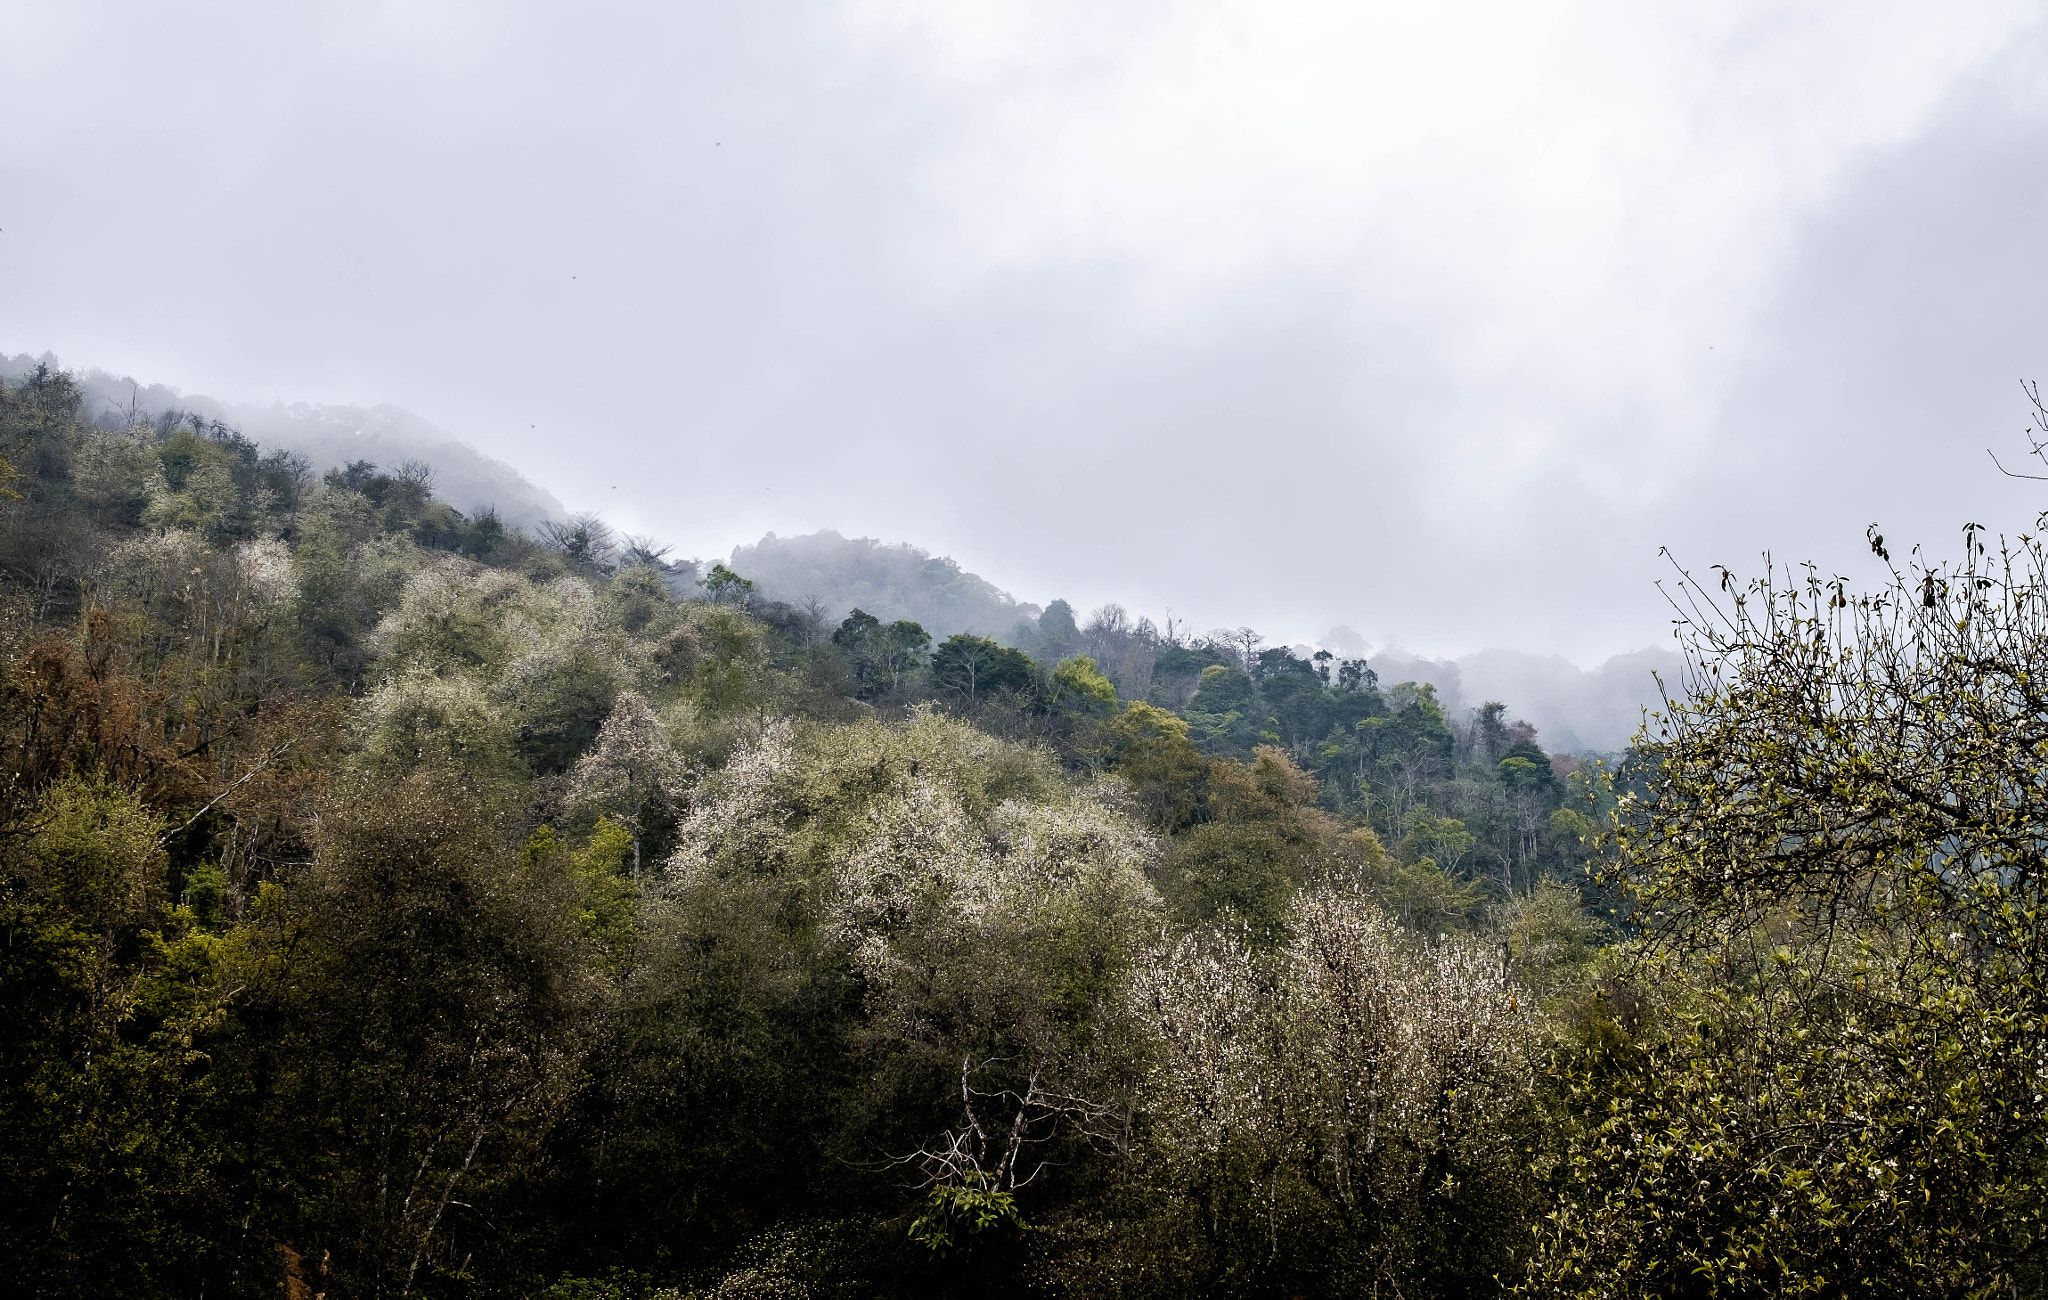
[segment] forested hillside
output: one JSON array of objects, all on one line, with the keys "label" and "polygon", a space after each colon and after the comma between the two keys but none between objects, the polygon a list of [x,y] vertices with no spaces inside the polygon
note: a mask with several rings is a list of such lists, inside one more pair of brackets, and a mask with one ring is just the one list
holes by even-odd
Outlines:
[{"label": "forested hillside", "polygon": [[[509,523],[529,529],[571,513],[549,492],[531,483],[510,466],[481,454],[410,411],[387,405],[370,408],[303,403],[260,405],[226,402],[93,369],[71,375],[80,399],[80,415],[89,422],[117,430],[138,422],[221,424],[260,442],[266,450],[299,454],[319,468],[366,460],[394,468],[407,462],[432,466],[437,497],[472,514],[488,509]],[[0,380],[17,384],[53,359],[0,355]]]},{"label": "forested hillside", "polygon": [[[946,557],[935,557],[912,545],[846,538],[830,530],[800,537],[766,536],[758,543],[736,547],[726,563],[769,596],[810,609],[835,622],[857,607],[886,621],[913,620],[937,638],[969,631],[1055,658],[1078,649],[1100,660],[1122,686],[1137,683],[1141,695],[1157,655],[1195,639],[1241,647],[1242,629],[1217,629],[1194,639],[1185,625],[1163,629],[1111,602],[1081,618],[1063,599],[1044,608],[1017,600]],[[1561,753],[1613,752],[1626,748],[1646,707],[1658,700],[1657,676],[1675,677],[1683,663],[1671,650],[1652,648],[1615,656],[1588,672],[1562,658],[1495,649],[1451,659],[1430,659],[1391,649],[1375,653],[1351,628],[1337,627],[1318,646],[1292,645],[1296,658],[1314,662],[1316,649],[1328,649],[1334,659],[1356,658],[1383,680],[1431,685],[1450,717],[1497,700],[1515,700],[1524,719],[1544,730]]]},{"label": "forested hillside", "polygon": [[1352,660],[1048,604],[996,635],[932,634],[899,603],[823,614],[720,564],[701,574],[586,517],[528,531],[448,504],[415,468],[313,463],[212,421],[104,427],[66,375],[42,368],[0,389],[0,995],[0,1264],[32,1296],[1277,1296],[2037,1294],[2048,1117],[2040,923],[2043,633],[2039,552],[1973,549],[1961,571],[1906,571],[1883,600],[1818,581],[1760,586],[1694,626],[1692,682],[1613,768],[1556,757],[1507,702],[1462,709]]}]

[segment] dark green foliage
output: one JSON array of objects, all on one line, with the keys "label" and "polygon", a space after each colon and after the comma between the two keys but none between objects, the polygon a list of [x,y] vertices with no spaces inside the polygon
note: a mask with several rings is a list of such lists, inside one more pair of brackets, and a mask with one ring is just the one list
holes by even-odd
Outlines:
[{"label": "dark green foliage", "polygon": [[1071,606],[1063,599],[1053,599],[1035,623],[1041,656],[1056,659],[1073,652],[1080,645],[1080,632]]},{"label": "dark green foliage", "polygon": [[394,785],[345,784],[333,793],[316,864],[295,896],[267,898],[252,920],[227,1039],[215,1048],[217,1074],[254,1112],[238,1155],[253,1180],[241,1189],[249,1214],[273,1239],[321,1244],[336,1277],[351,1293],[396,1294],[427,1279],[489,1276],[507,1263],[489,1225],[506,1182],[573,1084],[582,1007],[591,995],[578,925],[579,885],[558,856],[517,854],[501,840],[458,779],[429,769]]},{"label": "dark green foliage", "polygon": [[1213,716],[1243,712],[1253,706],[1256,698],[1251,679],[1242,671],[1233,666],[1213,665],[1202,670],[1196,690],[1187,707],[1192,711]]},{"label": "dark green foliage", "polygon": [[983,637],[961,634],[951,637],[932,654],[931,675],[936,688],[970,706],[979,701],[1002,695],[1021,697],[1036,694],[1039,685],[1033,662],[1024,654]]},{"label": "dark green foliage", "polygon": [[715,603],[744,603],[753,592],[755,584],[750,580],[742,577],[722,563],[715,563],[702,580],[702,587]]},{"label": "dark green foliage", "polygon": [[164,905],[160,822],[126,792],[98,781],[74,779],[50,788],[32,820],[33,832],[0,840],[7,901],[0,907],[0,969],[10,1008],[0,1027],[0,1252],[13,1276],[47,1295],[150,1294],[188,1289],[203,1271],[206,1220],[197,1206],[211,1194],[217,1135],[194,1114],[204,1095],[205,1056],[193,1046],[212,1013],[211,975],[220,949]]},{"label": "dark green foliage", "polygon": [[930,637],[918,623],[903,619],[887,625],[856,607],[833,634],[831,641],[845,657],[862,700],[900,697],[913,682],[930,647]]},{"label": "dark green foliage", "polygon": [[1199,686],[1201,674],[1209,667],[1236,667],[1236,661],[1226,648],[1205,641],[1192,644],[1168,643],[1159,647],[1154,661],[1149,689],[1151,702],[1178,711],[1186,708]]}]

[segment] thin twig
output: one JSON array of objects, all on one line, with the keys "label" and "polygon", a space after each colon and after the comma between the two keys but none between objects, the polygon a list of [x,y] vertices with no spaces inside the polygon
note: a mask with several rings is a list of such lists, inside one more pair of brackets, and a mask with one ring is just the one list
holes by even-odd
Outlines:
[{"label": "thin twig", "polygon": [[1993,461],[1995,466],[2007,477],[2034,481],[2048,481],[2048,476],[2029,475],[2017,473],[2006,469],[1999,461],[1994,452],[1987,448],[1987,454]]}]

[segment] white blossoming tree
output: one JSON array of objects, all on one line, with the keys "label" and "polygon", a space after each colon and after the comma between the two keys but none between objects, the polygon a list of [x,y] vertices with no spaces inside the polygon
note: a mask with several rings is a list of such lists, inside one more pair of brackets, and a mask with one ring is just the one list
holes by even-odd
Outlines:
[{"label": "white blossoming tree", "polygon": [[1151,1177],[1145,1185],[1158,1235],[1172,1258],[1154,1265],[1188,1285],[1296,1287],[1311,1279],[1406,1294],[1458,1292],[1501,1269],[1534,1193],[1520,1151],[1534,1117],[1532,1065],[1538,1021],[1527,996],[1507,979],[1498,953],[1457,939],[1432,943],[1404,930],[1362,891],[1324,886],[1299,895],[1287,915],[1288,942],[1268,954],[1230,933],[1197,931],[1155,949],[1133,985],[1134,1016],[1147,1028],[1155,1050],[1141,1095]]},{"label": "white blossoming tree", "polygon": [[649,820],[665,820],[685,796],[691,773],[688,763],[670,745],[657,715],[645,697],[636,691],[622,691],[593,744],[572,770],[566,801],[570,807],[612,817],[632,835],[632,874],[638,879],[642,868],[642,843]]},{"label": "white blossoming tree", "polygon": [[871,722],[799,732],[771,724],[704,785],[665,871],[666,891],[680,910],[711,907],[710,898],[745,896],[754,915],[781,914],[795,933],[815,933],[858,983],[862,1012],[850,1044],[861,1080],[856,1110],[861,1148],[901,1169],[906,1185],[928,1196],[918,1235],[934,1246],[1017,1214],[1015,1199],[1061,1151],[1083,1144],[1124,1144],[1135,1068],[1122,991],[1131,960],[1157,924],[1158,903],[1145,873],[1157,850],[1111,785],[1072,787],[1046,754],[993,739],[958,721],[923,712],[899,727]]}]

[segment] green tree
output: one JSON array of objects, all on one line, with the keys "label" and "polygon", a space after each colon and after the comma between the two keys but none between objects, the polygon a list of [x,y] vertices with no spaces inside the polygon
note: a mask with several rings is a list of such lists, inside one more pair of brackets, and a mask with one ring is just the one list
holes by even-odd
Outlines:
[{"label": "green tree", "polygon": [[904,619],[886,625],[860,609],[855,609],[834,633],[833,642],[846,656],[864,699],[901,694],[921,666],[930,647],[930,637],[919,624]]},{"label": "green tree", "polygon": [[1245,926],[1260,943],[1273,941],[1296,891],[1314,880],[1365,875],[1386,866],[1386,852],[1370,829],[1347,830],[1319,807],[1319,784],[1278,747],[1260,745],[1249,765],[1224,758],[1212,759],[1205,777],[1199,823],[1175,838],[1162,869],[1163,891],[1183,921],[1194,923],[1224,921]]},{"label": "green tree", "polygon": [[1761,580],[1723,604],[1693,585],[1690,687],[1657,717],[1644,797],[1624,797],[1615,833],[1616,875],[1632,906],[1640,986],[1666,1009],[1628,1041],[1595,1035],[1574,1095],[1586,1118],[1569,1151],[1570,1187],[1535,1271],[1541,1289],[1558,1294],[2021,1294],[2037,1288],[2048,1191],[2048,1108],[2041,1102],[2048,952],[2042,826],[2047,819],[2048,564],[2038,541],[1992,553],[1973,526],[1955,567],[1913,567],[1868,596],[1815,574]]},{"label": "green tree", "polygon": [[288,1242],[308,1258],[324,1252],[339,1282],[353,1292],[382,1296],[470,1280],[481,1242],[492,1240],[493,1203],[557,1114],[575,1078],[579,1009],[593,991],[580,975],[584,887],[560,856],[518,852],[498,840],[486,810],[452,773],[431,767],[383,784],[357,783],[337,791],[324,820],[317,862],[299,890],[266,893],[230,975],[245,989],[233,1005],[238,1036],[222,1050],[216,1073],[243,1096],[241,1161],[253,1177],[242,1206],[263,1239]]},{"label": "green tree", "polygon": [[985,637],[959,634],[950,638],[934,652],[931,665],[933,681],[942,690],[968,705],[1002,692],[1027,697],[1036,693],[1038,684],[1034,663],[1022,652],[1005,647]]},{"label": "green tree", "polygon": [[1402,817],[1425,801],[1432,785],[1451,776],[1455,740],[1432,685],[1403,682],[1386,692],[1387,714],[1364,717],[1356,725],[1363,767],[1373,795],[1373,815],[1379,827],[1396,834]]},{"label": "green tree", "polygon": [[1094,660],[1086,656],[1077,656],[1060,662],[1055,668],[1048,693],[1050,704],[1063,711],[1090,717],[1103,717],[1114,711],[1116,704],[1116,688],[1098,669]]},{"label": "green tree", "polygon": [[743,603],[754,592],[754,583],[738,574],[722,563],[715,563],[700,583],[714,602],[722,604]]},{"label": "green tree", "polygon": [[32,817],[0,838],[4,901],[0,903],[0,984],[9,1002],[0,1023],[0,1261],[17,1284],[46,1296],[167,1294],[198,1287],[216,1259],[203,1210],[212,1200],[219,1134],[203,1124],[206,1052],[195,1040],[209,1027],[221,1001],[212,977],[221,946],[168,904],[162,822],[129,791],[101,780],[70,778],[49,788]]},{"label": "green tree", "polygon": [[1180,830],[1192,822],[1201,802],[1209,762],[1190,740],[1187,722],[1164,710],[1143,701],[1133,701],[1111,722],[1111,768],[1130,785],[1151,826],[1166,833]]},{"label": "green tree", "polygon": [[1037,634],[1043,654],[1050,660],[1062,658],[1081,644],[1081,635],[1071,605],[1063,599],[1056,598],[1048,604],[1037,620]]}]

